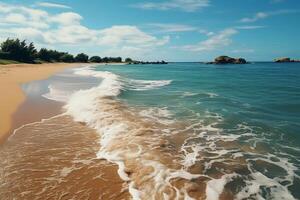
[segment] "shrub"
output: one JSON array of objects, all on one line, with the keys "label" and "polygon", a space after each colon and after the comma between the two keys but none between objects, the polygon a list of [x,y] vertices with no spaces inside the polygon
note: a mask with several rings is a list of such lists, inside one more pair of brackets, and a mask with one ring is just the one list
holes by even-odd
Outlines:
[{"label": "shrub", "polygon": [[97,56],[93,56],[88,60],[91,62],[98,63],[102,62],[102,61],[101,57]]},{"label": "shrub", "polygon": [[89,59],[88,55],[84,54],[85,53],[81,53],[77,55],[76,54],[75,60],[78,62],[84,62],[82,63],[88,62],[88,57]]}]

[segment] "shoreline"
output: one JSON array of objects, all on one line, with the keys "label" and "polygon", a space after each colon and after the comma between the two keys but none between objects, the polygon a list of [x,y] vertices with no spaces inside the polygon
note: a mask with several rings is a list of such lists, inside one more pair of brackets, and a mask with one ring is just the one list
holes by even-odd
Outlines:
[{"label": "shoreline", "polygon": [[[74,121],[72,117],[63,114],[62,107],[64,103],[51,100],[41,97],[39,91],[37,94],[34,84],[37,79],[39,85],[46,81],[57,78],[56,74],[64,74],[61,71],[67,68],[83,67],[83,68],[95,65],[90,63],[85,65],[77,63],[69,66],[62,65],[57,68],[53,67],[48,71],[33,77],[27,77],[26,81],[14,78],[6,74],[4,75],[0,74],[0,79],[5,76],[12,78],[16,87],[6,90],[15,92],[17,88],[23,96],[23,100],[15,107],[16,110],[9,116],[11,121],[10,130],[6,132],[0,145],[0,159],[3,160],[0,167],[0,173],[6,175],[0,183],[0,197],[7,197],[12,193],[16,197],[21,198],[32,199],[36,194],[42,191],[42,196],[57,200],[62,194],[67,198],[74,196],[81,198],[86,198],[87,194],[92,199],[130,199],[127,183],[120,178],[118,172],[118,166],[104,159],[98,158],[99,140],[100,136],[94,130],[82,123]],[[34,64],[35,68],[29,67],[25,67],[25,71],[37,71]],[[27,91],[25,85],[34,90],[34,95]],[[17,65],[14,73],[22,73]],[[76,187],[78,187],[88,192],[81,193]],[[28,178],[33,182],[30,186],[27,184]],[[5,106],[0,99],[1,109]],[[33,88],[29,85],[33,83]],[[40,170],[41,165],[44,170]],[[25,165],[20,163],[28,163]]]},{"label": "shoreline", "polygon": [[20,86],[25,83],[33,81],[46,79],[55,74],[68,68],[78,67],[86,65],[92,65],[89,63],[49,63],[45,64],[18,64],[0,65],[0,93],[2,94],[0,100],[0,144],[2,144],[9,136],[14,126],[14,115],[17,111],[20,106],[26,101],[26,96],[22,90]]},{"label": "shoreline", "polygon": [[[268,177],[270,172],[272,176],[277,176],[277,170],[282,168],[282,180],[291,183],[294,188],[293,177],[297,176],[296,163],[285,159],[281,154],[268,148],[269,144],[268,138],[260,138],[256,128],[260,129],[265,124],[253,124],[241,115],[241,121],[228,117],[218,105],[222,105],[230,110],[234,104],[239,110],[245,110],[246,105],[257,106],[252,100],[252,94],[248,95],[246,100],[237,103],[236,96],[243,95],[245,90],[227,99],[222,91],[223,82],[219,83],[219,90],[213,90],[197,82],[202,76],[198,76],[191,80],[193,84],[189,86],[190,72],[182,73],[186,66],[175,66],[169,70],[177,70],[181,78],[175,78],[166,71],[159,71],[163,75],[153,78],[151,67],[135,68],[111,67],[91,66],[68,69],[43,80],[21,84],[20,87],[27,97],[14,114],[23,122],[31,120],[35,121],[15,129],[15,134],[1,145],[0,156],[1,161],[0,174],[4,175],[1,183],[0,196],[7,197],[11,194],[18,199],[30,199],[37,194],[44,198],[58,199],[57,195],[70,199],[81,193],[83,198],[88,196],[92,199],[128,199],[136,197],[144,199],[168,197],[172,198],[219,199],[232,199],[236,196],[250,198],[260,192],[245,194],[241,191],[252,189],[252,183],[263,177],[264,182],[258,186],[270,188],[270,183],[274,184],[283,195],[293,200],[294,190]],[[44,117],[45,113],[63,111],[54,108],[61,108],[54,101],[65,102],[63,115]],[[167,101],[162,101],[157,104],[152,104],[162,92],[166,93]],[[175,84],[165,90],[154,90],[171,84]],[[268,172],[263,173],[258,171],[267,165]],[[240,85],[251,91],[252,84]],[[240,72],[231,73],[241,81]],[[207,101],[218,104],[214,107],[210,107]],[[278,143],[276,149],[285,152]],[[208,76],[211,85],[216,82]],[[145,70],[143,75],[139,74],[140,69]],[[193,88],[197,83],[203,87]],[[181,82],[188,83],[180,88]],[[217,75],[223,76],[229,73],[219,74],[219,69]],[[298,147],[285,144],[284,147]],[[134,100],[138,100],[140,104],[135,104]],[[289,156],[298,156],[292,152]],[[207,106],[216,110],[203,108]],[[278,195],[270,191],[270,195]],[[198,102],[204,103],[197,107]],[[278,158],[276,163],[272,158]],[[253,94],[260,95],[260,91]],[[137,99],[131,98],[135,94]],[[28,186],[28,181],[33,183]],[[144,95],[140,99],[139,94]],[[40,121],[36,118],[45,119]]]}]

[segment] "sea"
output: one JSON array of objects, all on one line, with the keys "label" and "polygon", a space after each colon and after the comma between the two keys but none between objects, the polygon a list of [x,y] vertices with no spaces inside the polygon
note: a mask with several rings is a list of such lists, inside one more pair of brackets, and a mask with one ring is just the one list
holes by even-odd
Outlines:
[{"label": "sea", "polygon": [[178,63],[163,65],[94,65],[68,69],[46,80],[33,82],[21,85],[27,96],[62,103],[61,113],[46,119],[24,125],[15,130],[6,143],[0,147],[0,176],[0,199],[146,199],[204,199],[208,200],[227,199],[283,199],[290,200],[300,198],[300,63],[283,63],[257,62],[241,65],[209,65],[201,63]]}]

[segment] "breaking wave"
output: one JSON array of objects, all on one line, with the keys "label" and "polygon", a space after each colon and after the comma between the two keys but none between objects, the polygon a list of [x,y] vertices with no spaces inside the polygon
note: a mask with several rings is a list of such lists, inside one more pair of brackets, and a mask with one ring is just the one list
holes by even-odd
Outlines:
[{"label": "breaking wave", "polygon": [[[83,76],[92,76],[102,79],[101,84],[90,89],[77,91],[72,94],[65,105],[66,114],[71,115],[75,121],[84,122],[90,127],[95,129],[100,135],[98,157],[109,161],[118,165],[118,173],[121,178],[128,183],[129,191],[133,199],[204,199],[211,200],[223,198],[236,199],[295,199],[288,189],[299,177],[295,172],[299,169],[289,159],[278,155],[281,153],[273,153],[262,147],[257,148],[257,144],[265,140],[255,134],[253,128],[242,124],[230,131],[238,134],[228,133],[229,131],[218,127],[224,119],[216,113],[207,113],[209,119],[215,119],[208,122],[197,119],[182,121],[177,121],[167,107],[141,109],[129,107],[117,98],[123,90],[134,90],[139,91],[155,89],[171,84],[171,80],[157,80],[153,81],[126,79],[110,72],[95,71],[90,68],[82,68],[74,70],[75,74]],[[281,175],[277,177],[270,176],[268,172],[276,170]],[[207,94],[211,97],[215,97],[215,94]]]}]

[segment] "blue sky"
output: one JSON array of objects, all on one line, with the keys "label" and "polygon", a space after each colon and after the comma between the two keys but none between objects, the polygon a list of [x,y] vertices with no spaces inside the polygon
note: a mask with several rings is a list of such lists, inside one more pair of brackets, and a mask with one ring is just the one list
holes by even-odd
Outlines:
[{"label": "blue sky", "polygon": [[2,0],[0,4],[0,41],[10,37],[17,37],[35,42],[37,47],[47,47],[69,52],[74,54],[84,52],[90,55],[131,57],[136,59],[149,60],[188,61],[208,61],[219,55],[229,55],[235,57],[244,57],[248,60],[271,60],[277,57],[288,56],[293,58],[300,59],[300,0],[159,0],[144,1],[140,0],[70,0],[52,1],[14,0],[6,1]]}]

